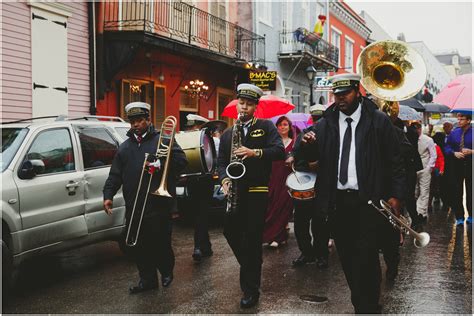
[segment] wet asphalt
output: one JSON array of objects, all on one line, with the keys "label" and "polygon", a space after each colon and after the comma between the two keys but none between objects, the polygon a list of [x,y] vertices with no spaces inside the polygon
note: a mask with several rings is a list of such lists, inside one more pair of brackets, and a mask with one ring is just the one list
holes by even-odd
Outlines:
[{"label": "wet asphalt", "polygon": [[[210,232],[214,255],[198,263],[193,262],[191,257],[193,246],[193,228],[187,223],[178,222],[174,225],[173,242],[176,258],[173,282],[169,288],[161,288],[137,295],[128,295],[128,287],[136,283],[138,278],[135,266],[119,249],[115,242],[108,241],[61,253],[34,259],[22,265],[16,288],[13,292],[3,293],[2,314],[74,313],[114,314],[155,313],[177,313],[182,314],[211,313],[318,314],[353,313],[349,291],[335,249],[331,248],[328,270],[318,270],[315,264],[293,269],[291,262],[299,253],[292,228],[288,243],[277,249],[264,248],[264,260],[260,303],[256,307],[246,310],[240,309],[239,267],[222,234],[221,218],[215,217]],[[436,207],[424,229],[431,235],[431,242],[427,247],[420,249],[415,248],[411,237],[407,238],[401,252],[400,274],[394,283],[382,279],[382,293],[383,313],[412,314],[472,314],[472,235],[470,226],[455,227],[453,215]],[[301,300],[300,296],[306,294],[328,296],[328,303],[316,304]],[[383,273],[385,267],[381,259]]]}]

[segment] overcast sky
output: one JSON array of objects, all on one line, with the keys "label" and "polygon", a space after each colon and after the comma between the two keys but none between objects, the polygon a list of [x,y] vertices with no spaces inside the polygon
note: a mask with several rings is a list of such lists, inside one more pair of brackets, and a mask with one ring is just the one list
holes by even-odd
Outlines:
[{"label": "overcast sky", "polygon": [[395,39],[399,33],[403,32],[407,42],[422,41],[429,47],[432,52],[457,49],[462,56],[472,56],[473,33],[472,29],[473,5],[472,0],[467,0],[455,2],[426,0],[410,1],[405,0],[393,1],[382,0],[377,1],[367,0],[345,0],[358,14],[364,10],[390,35]]}]

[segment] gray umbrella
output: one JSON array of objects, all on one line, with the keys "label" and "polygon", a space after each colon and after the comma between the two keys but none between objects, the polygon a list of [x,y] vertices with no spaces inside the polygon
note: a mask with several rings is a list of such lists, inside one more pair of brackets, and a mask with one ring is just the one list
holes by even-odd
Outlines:
[{"label": "gray umbrella", "polygon": [[447,106],[441,104],[435,103],[427,103],[422,105],[425,107],[426,112],[437,113],[448,113],[451,109]]},{"label": "gray umbrella", "polygon": [[425,107],[423,106],[421,102],[416,99],[412,97],[406,100],[400,101],[399,104],[408,106],[414,109],[419,112],[423,112],[425,111]]}]

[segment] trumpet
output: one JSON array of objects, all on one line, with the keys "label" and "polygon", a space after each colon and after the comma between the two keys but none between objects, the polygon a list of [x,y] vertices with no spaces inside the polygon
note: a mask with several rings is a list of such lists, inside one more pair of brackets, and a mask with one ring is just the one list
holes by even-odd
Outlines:
[{"label": "trumpet", "polygon": [[[173,116],[168,116],[163,122],[160,132],[160,136],[158,141],[156,153],[154,154],[145,153],[145,157],[134,203],[133,208],[128,227],[126,238],[126,245],[132,247],[137,244],[143,218],[149,194],[166,197],[172,197],[167,188],[167,180],[172,146],[174,141],[174,137],[177,124],[177,119]],[[158,189],[153,192],[149,192],[154,172],[150,164],[160,159],[161,158],[165,158],[161,180]],[[148,174],[148,184],[143,179],[145,174]],[[168,143],[164,143],[166,139]]]},{"label": "trumpet", "polygon": [[384,200],[380,200],[380,205],[381,203],[382,208],[377,207],[370,199],[367,204],[371,205],[385,217],[386,217],[392,226],[397,229],[401,232],[407,234],[407,235],[411,234],[414,238],[414,244],[417,248],[421,248],[427,246],[430,241],[430,236],[428,233],[424,232],[419,233],[412,229],[408,223],[407,219],[403,216],[397,217],[394,213],[392,207]]}]

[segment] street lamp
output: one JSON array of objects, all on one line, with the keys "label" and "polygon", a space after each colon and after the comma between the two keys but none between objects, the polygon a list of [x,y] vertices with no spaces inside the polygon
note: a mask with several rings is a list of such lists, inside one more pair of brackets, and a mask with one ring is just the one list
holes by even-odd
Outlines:
[{"label": "street lamp", "polygon": [[313,65],[309,65],[305,70],[307,77],[310,83],[309,88],[310,86],[310,108],[313,104],[313,87],[314,79],[316,72],[316,70]]}]

